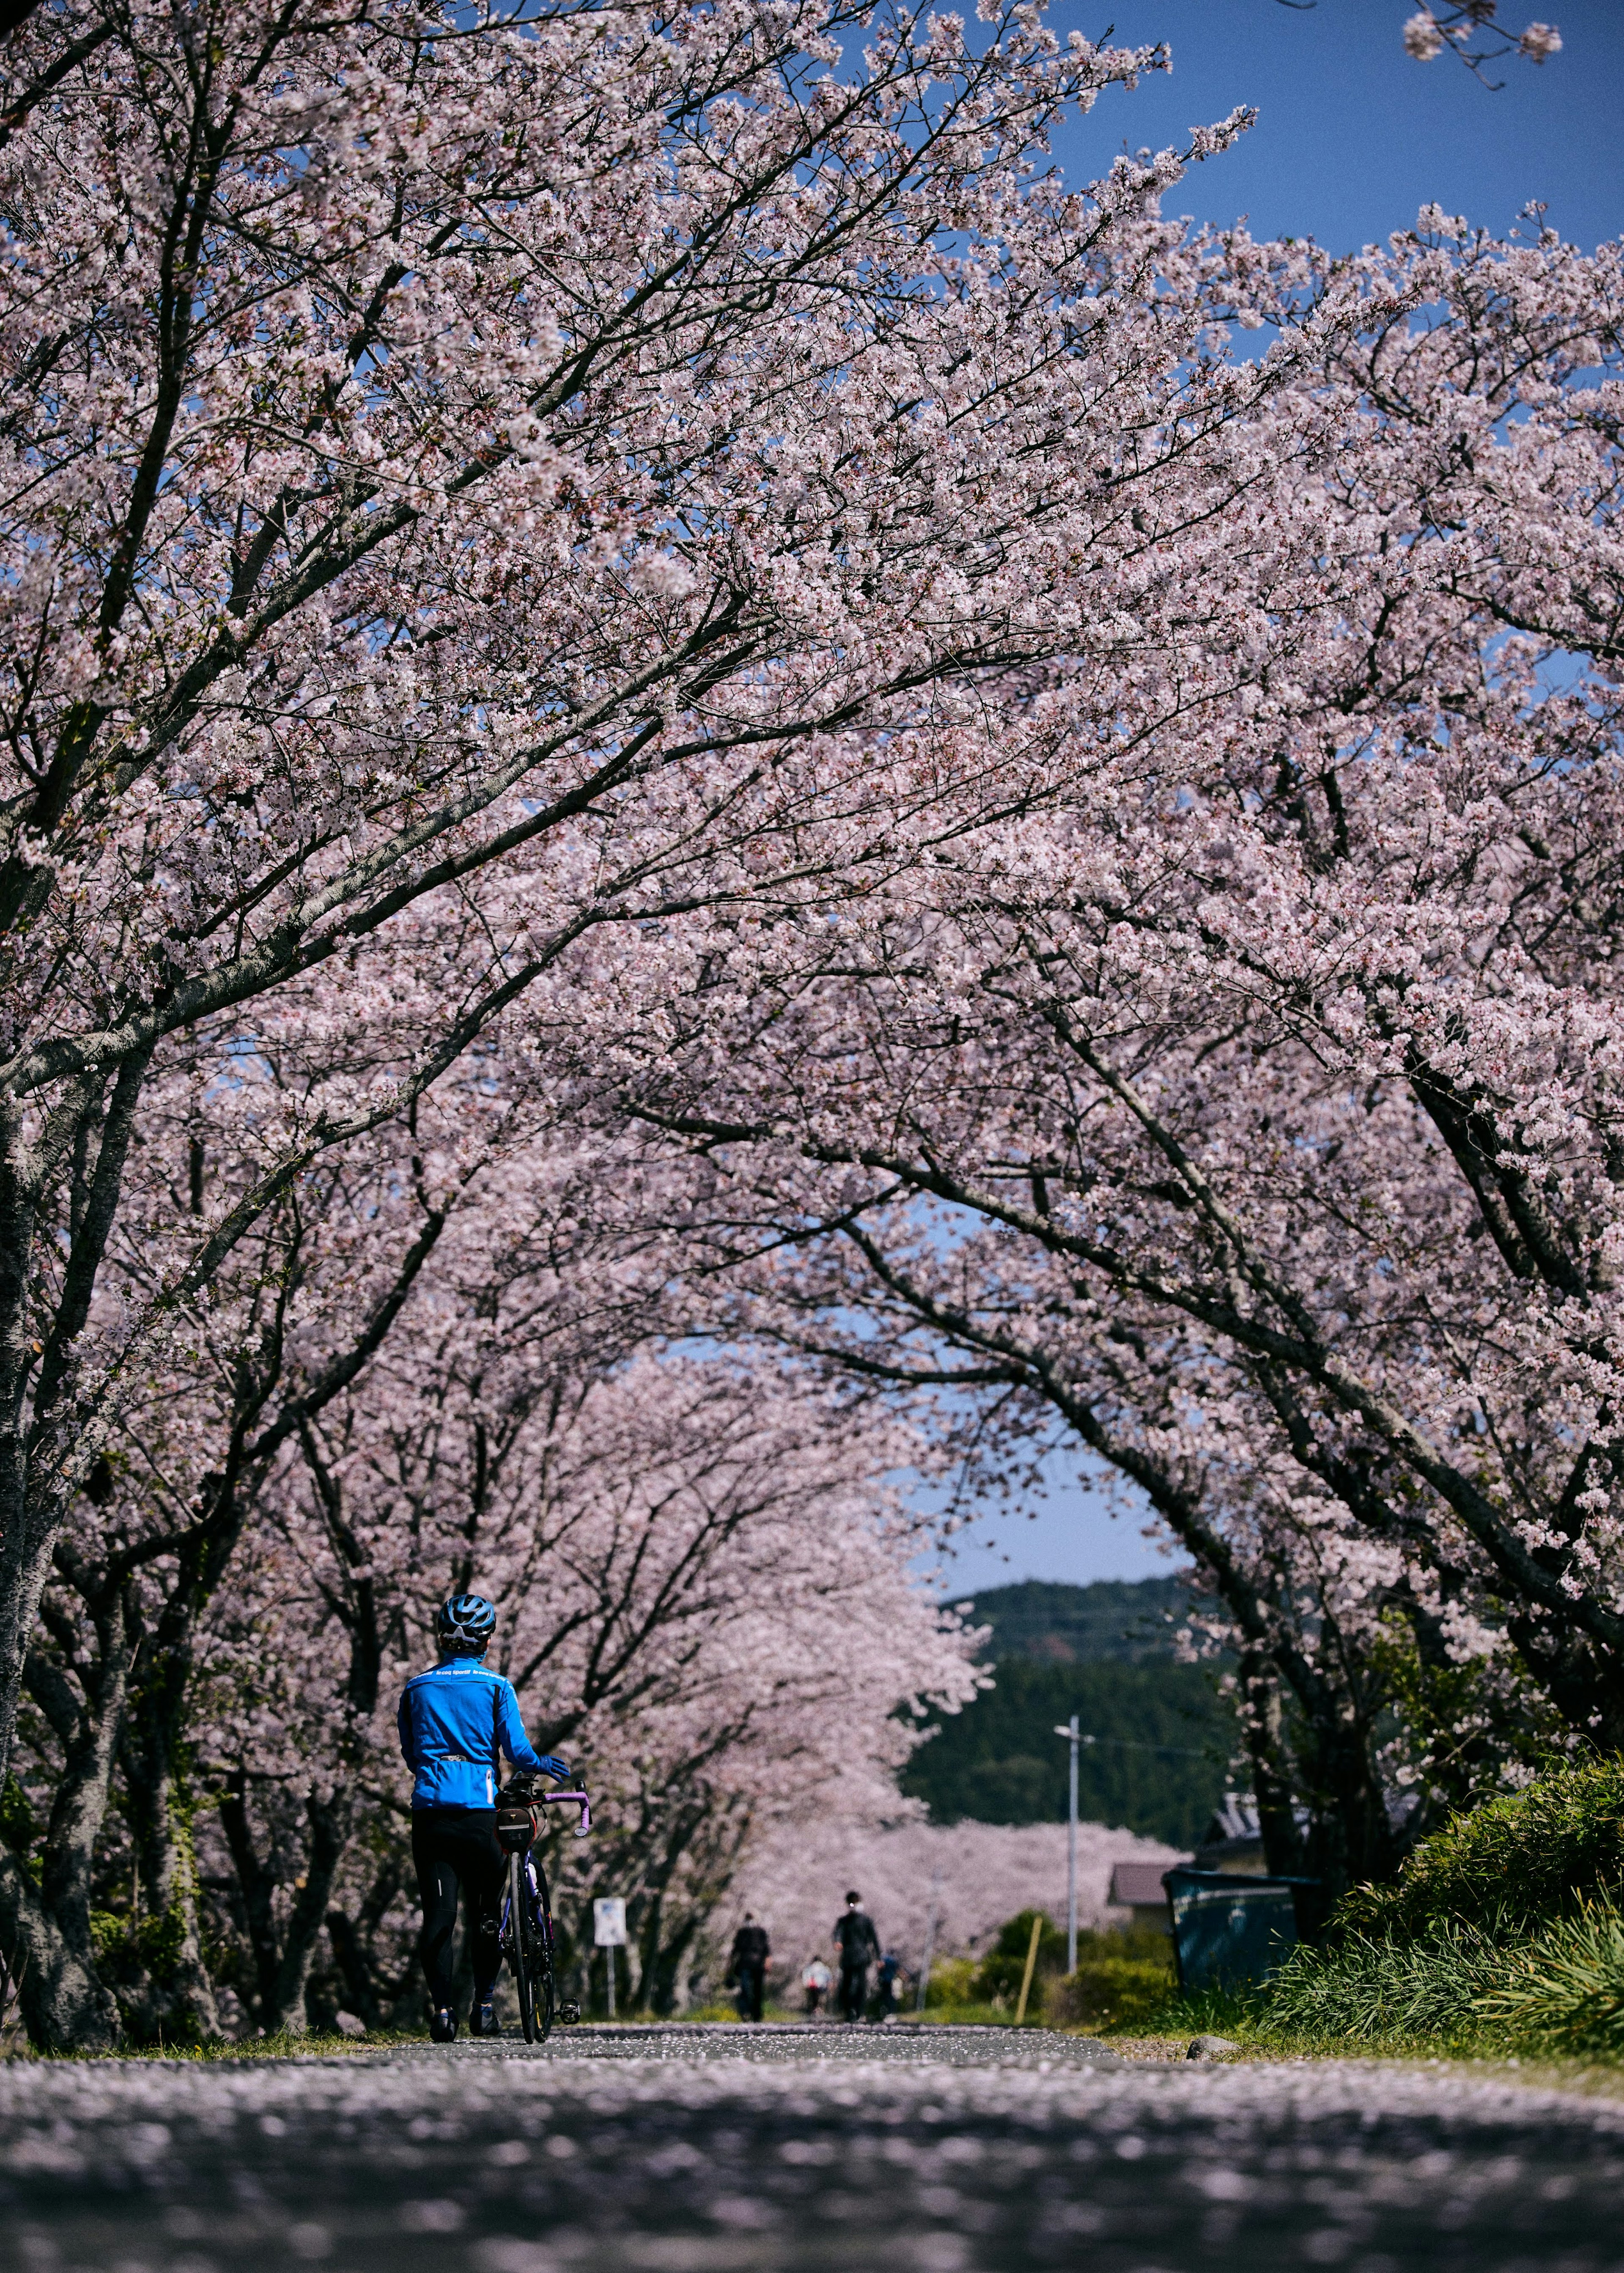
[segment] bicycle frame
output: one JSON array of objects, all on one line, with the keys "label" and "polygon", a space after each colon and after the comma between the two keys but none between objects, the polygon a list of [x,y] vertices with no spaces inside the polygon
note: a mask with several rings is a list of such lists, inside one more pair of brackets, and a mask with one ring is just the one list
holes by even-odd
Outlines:
[{"label": "bicycle frame", "polygon": [[[535,2042],[533,1988],[526,1945],[533,1942],[540,1960],[539,1978],[543,1999],[542,2040],[550,2033],[554,2011],[556,1943],[545,1865],[536,1857],[535,1842],[542,1825],[542,1810],[553,1804],[574,1804],[579,1812],[574,1836],[585,1836],[590,1829],[590,1798],[584,1790],[551,1792],[499,1812],[498,1836],[509,1858],[509,1877],[499,1918],[499,1946],[512,1960],[519,1980],[522,2022],[526,2042]],[[522,1911],[519,1919],[514,1917],[515,1893]]]},{"label": "bicycle frame", "polygon": [[[532,1851],[523,1856],[523,1879],[532,1908],[532,1917],[550,1962],[555,1945],[549,1901],[544,1876],[539,1876]],[[499,1935],[502,1947],[507,1948],[512,1927],[510,1894],[504,1894],[499,1925]]]}]

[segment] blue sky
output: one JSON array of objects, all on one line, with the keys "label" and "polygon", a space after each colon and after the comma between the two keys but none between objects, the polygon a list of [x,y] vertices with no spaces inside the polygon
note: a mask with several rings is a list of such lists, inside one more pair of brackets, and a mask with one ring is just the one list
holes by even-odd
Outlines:
[{"label": "blue sky", "polygon": [[[1114,91],[1058,141],[1055,155],[1072,180],[1093,178],[1120,148],[1176,144],[1192,124],[1216,121],[1244,102],[1258,108],[1259,122],[1237,149],[1194,170],[1167,201],[1167,210],[1226,225],[1245,214],[1254,234],[1312,236],[1337,251],[1407,227],[1428,200],[1500,234],[1530,199],[1545,203],[1549,222],[1584,248],[1624,232],[1624,0],[1500,0],[1512,29],[1538,16],[1560,26],[1565,49],[1539,69],[1508,57],[1503,91],[1492,94],[1450,57],[1419,65],[1403,55],[1399,31],[1418,0],[1320,0],[1312,11],[1289,11],[1274,0],[1124,0],[1097,7],[1063,0],[1051,20],[1098,39],[1110,22],[1120,44],[1169,43],[1175,61],[1171,77],[1147,79],[1132,95]],[[1022,1579],[1135,1578],[1168,1568],[1132,1516],[1112,1515],[1101,1497],[1056,1459],[1048,1497],[1024,1512],[977,1522],[944,1568],[955,1594]]]},{"label": "blue sky", "polygon": [[1086,1582],[1098,1578],[1136,1579],[1166,1572],[1175,1566],[1167,1556],[1142,1536],[1143,1516],[1111,1512],[1103,1495],[1078,1474],[1078,1459],[1056,1453],[1047,1461],[1047,1490],[1009,1514],[988,1514],[958,1535],[950,1552],[929,1559],[940,1562],[942,1583],[950,1600],[1026,1578]]},{"label": "blue sky", "polygon": [[1197,169],[1167,200],[1168,210],[1226,224],[1246,214],[1254,234],[1311,236],[1340,251],[1408,226],[1426,200],[1502,234],[1529,199],[1544,201],[1552,224],[1585,248],[1624,230],[1624,0],[1500,0],[1500,14],[1514,30],[1537,16],[1560,26],[1564,49],[1539,68],[1511,56],[1498,71],[1505,89],[1491,94],[1448,56],[1422,65],[1403,54],[1399,32],[1419,0],[1321,0],[1306,13],[1266,0],[1061,0],[1050,20],[1096,38],[1114,23],[1116,44],[1169,43],[1173,73],[1147,78],[1134,94],[1112,90],[1086,119],[1068,124],[1055,155],[1072,180],[1094,177],[1121,148],[1176,145],[1191,124],[1218,120],[1242,102],[1257,108],[1258,122],[1238,148]]}]

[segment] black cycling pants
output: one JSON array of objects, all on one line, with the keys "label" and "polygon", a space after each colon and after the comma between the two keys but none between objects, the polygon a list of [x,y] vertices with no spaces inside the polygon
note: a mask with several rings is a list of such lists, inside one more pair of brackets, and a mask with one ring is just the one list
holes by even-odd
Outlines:
[{"label": "black cycling pants", "polygon": [[838,2008],[843,2018],[851,2022],[861,2021],[864,2015],[868,1997],[868,1966],[842,1964],[839,1978]]},{"label": "black cycling pants", "polygon": [[494,1837],[495,1810],[416,1810],[412,1823],[412,1849],[424,1919],[417,1948],[434,2007],[449,2008],[454,1994],[453,1947],[460,1893],[463,1896],[469,1953],[474,1977],[474,2002],[482,2004],[491,1997],[501,1966],[499,1937],[500,1906],[508,1874],[508,1859]]}]

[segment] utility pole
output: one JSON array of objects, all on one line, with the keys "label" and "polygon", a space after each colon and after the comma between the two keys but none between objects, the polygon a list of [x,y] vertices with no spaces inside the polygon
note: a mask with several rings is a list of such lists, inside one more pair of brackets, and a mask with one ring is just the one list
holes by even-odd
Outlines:
[{"label": "utility pole", "polygon": [[1054,1733],[1069,1740],[1068,1872],[1067,1974],[1075,1972],[1077,1962],[1077,1882],[1076,1872],[1079,1782],[1079,1720],[1074,1712],[1066,1726],[1055,1726]]}]

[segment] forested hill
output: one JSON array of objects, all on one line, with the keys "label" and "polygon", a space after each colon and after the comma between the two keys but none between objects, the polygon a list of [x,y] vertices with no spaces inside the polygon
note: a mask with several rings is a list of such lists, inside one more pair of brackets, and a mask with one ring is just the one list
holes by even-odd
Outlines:
[{"label": "forested hill", "polygon": [[1226,1785],[1234,1736],[1231,1714],[1217,1693],[1214,1669],[1175,1662],[1173,1639],[1185,1597],[1179,1579],[1077,1586],[1031,1581],[989,1590],[973,1597],[972,1622],[994,1629],[985,1655],[996,1668],[996,1685],[959,1714],[944,1716],[938,1732],[920,1747],[902,1777],[904,1789],[925,1800],[934,1819],[1019,1823],[1064,1819],[1069,1747],[1052,1731],[1075,1711],[1089,1743],[1079,1758],[1079,1813],[1083,1818],[1193,1848]]},{"label": "forested hill", "polygon": [[1102,1581],[1085,1586],[1030,1580],[989,1589],[956,1602],[974,1624],[992,1626],[992,1639],[985,1654],[993,1659],[1018,1657],[1039,1662],[1084,1663],[1169,1659],[1174,1654],[1174,1636],[1190,1598],[1183,1579],[1170,1576],[1136,1582]]}]

